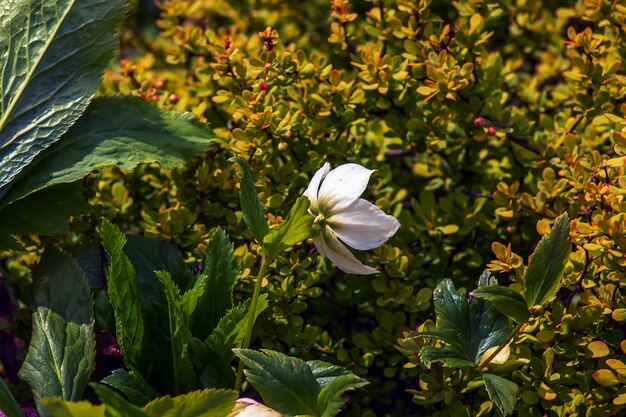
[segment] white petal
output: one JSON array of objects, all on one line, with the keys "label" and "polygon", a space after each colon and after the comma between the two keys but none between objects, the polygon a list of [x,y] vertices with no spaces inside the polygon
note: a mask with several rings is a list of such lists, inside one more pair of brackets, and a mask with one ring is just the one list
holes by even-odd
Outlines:
[{"label": "white petal", "polygon": [[350,163],[339,166],[328,173],[319,190],[318,197],[318,202],[320,206],[325,208],[331,212],[325,214],[328,216],[333,213],[341,211],[350,205],[361,196],[367,186],[370,176],[374,171],[357,164]]},{"label": "white petal", "polygon": [[318,193],[320,186],[321,181],[326,177],[330,170],[330,165],[327,161],[314,175],[311,180],[310,184],[304,194],[304,196],[308,197],[311,203],[310,208],[315,211],[319,210],[318,209]]},{"label": "white petal", "polygon": [[339,241],[334,233],[327,227],[321,234],[313,237],[314,243],[321,255],[329,259],[340,269],[348,273],[366,275],[377,273],[377,270],[363,264]]},{"label": "white petal", "polygon": [[336,234],[342,242],[355,249],[362,250],[369,250],[380,246],[396,233],[400,225],[399,221],[393,216],[385,214],[382,210],[375,205],[363,199],[359,199],[345,209],[327,219],[328,224]]},{"label": "white petal", "polygon": [[256,405],[251,405],[247,407],[241,412],[237,414],[237,417],[282,417],[282,415],[276,411],[265,406],[261,404],[254,404]]}]

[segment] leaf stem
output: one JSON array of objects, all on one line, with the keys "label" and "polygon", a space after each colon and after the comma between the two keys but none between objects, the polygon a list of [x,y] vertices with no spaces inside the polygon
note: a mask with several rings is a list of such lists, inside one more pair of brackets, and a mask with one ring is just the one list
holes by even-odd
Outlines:
[{"label": "leaf stem", "polygon": [[504,349],[518,333],[524,331],[528,324],[527,322],[523,323],[520,323],[513,328],[509,334],[505,339],[492,354],[479,365],[479,370],[485,367]]},{"label": "leaf stem", "polygon": [[[263,254],[260,267],[251,301],[250,308],[248,314],[248,320],[246,333],[243,341],[242,348],[244,349],[248,349],[250,344],[255,318],[255,314],[262,284],[263,278],[266,273],[268,264],[266,255]],[[235,388],[236,392],[241,390],[243,379],[243,369],[244,365],[241,359],[239,361],[236,378]]]}]

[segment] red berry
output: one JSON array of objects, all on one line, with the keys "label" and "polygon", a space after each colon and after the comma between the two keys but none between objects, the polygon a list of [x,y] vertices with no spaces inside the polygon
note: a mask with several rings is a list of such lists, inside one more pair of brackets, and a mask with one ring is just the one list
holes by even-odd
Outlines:
[{"label": "red berry", "polygon": [[175,94],[171,94],[169,98],[170,102],[174,104],[178,103],[179,99],[177,95]]},{"label": "red berry", "polygon": [[157,94],[153,94],[151,98],[155,101],[158,101],[159,99],[159,95]]},{"label": "red berry", "polygon": [[474,127],[478,129],[482,128],[485,122],[485,119],[482,117],[480,116],[476,118],[473,123]]},{"label": "red berry", "polygon": [[264,68],[267,70],[269,70],[271,67],[272,66],[271,63],[267,62],[266,64],[265,62]]},{"label": "red berry", "polygon": [[155,86],[156,89],[162,89],[164,87],[164,83],[161,81],[157,81],[154,86]]},{"label": "red berry", "polygon": [[269,87],[268,83],[266,81],[262,81],[259,85],[259,87],[262,91],[266,91]]},{"label": "red berry", "polygon": [[492,136],[496,134],[496,129],[492,126],[491,125],[488,129],[487,134],[488,136]]}]

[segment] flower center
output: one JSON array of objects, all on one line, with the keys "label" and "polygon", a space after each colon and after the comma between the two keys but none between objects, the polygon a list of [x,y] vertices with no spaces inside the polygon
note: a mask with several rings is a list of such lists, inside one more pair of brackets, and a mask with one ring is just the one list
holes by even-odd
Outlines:
[{"label": "flower center", "polygon": [[312,235],[315,236],[320,234],[322,230],[325,226],[326,220],[324,215],[322,214],[318,214],[315,218],[311,229]]}]

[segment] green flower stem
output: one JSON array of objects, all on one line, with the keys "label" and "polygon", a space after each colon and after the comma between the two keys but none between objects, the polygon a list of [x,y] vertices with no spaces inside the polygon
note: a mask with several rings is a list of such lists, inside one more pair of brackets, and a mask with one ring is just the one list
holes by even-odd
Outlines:
[{"label": "green flower stem", "polygon": [[[248,321],[247,328],[242,347],[244,349],[248,349],[250,344],[255,318],[255,314],[263,279],[266,273],[268,264],[266,256],[264,254],[262,257],[259,273],[257,277],[248,315]],[[236,378],[235,388],[236,392],[241,390],[243,379],[243,369],[244,365],[241,359],[239,361]]]},{"label": "green flower stem", "polygon": [[511,341],[518,333],[523,331],[527,327],[528,323],[520,323],[514,327],[506,338],[490,356],[486,359],[479,365],[479,369],[486,367]]}]

